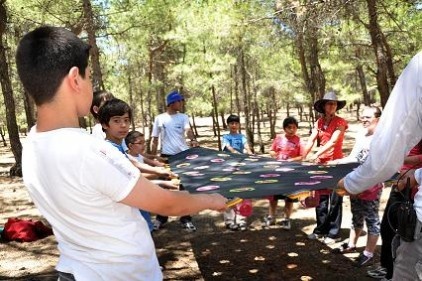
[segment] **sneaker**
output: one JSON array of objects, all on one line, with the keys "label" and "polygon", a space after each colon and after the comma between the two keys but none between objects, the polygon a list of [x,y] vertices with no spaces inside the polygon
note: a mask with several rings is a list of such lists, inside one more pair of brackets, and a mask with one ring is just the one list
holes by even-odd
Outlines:
[{"label": "sneaker", "polygon": [[342,254],[356,252],[356,247],[349,247],[348,243],[343,243],[341,246],[332,250],[332,253],[338,254]]},{"label": "sneaker", "polygon": [[267,227],[275,225],[276,221],[275,218],[272,217],[268,215],[268,217],[267,215],[264,219],[264,226]]},{"label": "sneaker", "polygon": [[367,257],[362,252],[356,260],[355,266],[358,267],[366,266],[370,265],[373,261],[373,257]]},{"label": "sneaker", "polygon": [[385,279],[385,277],[387,273],[387,269],[381,266],[378,267],[374,269],[370,270],[367,271],[367,275],[372,278],[377,279]]},{"label": "sneaker", "polygon": [[153,230],[156,231],[162,228],[163,223],[162,222],[158,220],[154,220],[153,225]]},{"label": "sneaker", "polygon": [[229,222],[231,223],[227,223],[226,222],[225,227],[230,230],[235,231],[239,229],[239,225],[233,222]]},{"label": "sneaker", "polygon": [[312,233],[310,234],[306,237],[310,240],[318,240],[322,238],[323,238],[323,236],[315,233]]},{"label": "sneaker", "polygon": [[247,224],[245,223],[241,223],[237,226],[239,226],[239,230],[244,231],[248,230],[247,229]]},{"label": "sneaker", "polygon": [[187,230],[189,232],[195,232],[197,230],[193,223],[190,221],[189,221],[182,223],[182,225],[183,229]]},{"label": "sneaker", "polygon": [[327,236],[323,241],[324,244],[328,245],[336,243],[340,241],[341,241],[341,237],[337,237],[335,238],[329,237]]},{"label": "sneaker", "polygon": [[286,230],[290,230],[291,228],[291,224],[290,219],[285,219],[281,221],[280,224],[282,229]]}]

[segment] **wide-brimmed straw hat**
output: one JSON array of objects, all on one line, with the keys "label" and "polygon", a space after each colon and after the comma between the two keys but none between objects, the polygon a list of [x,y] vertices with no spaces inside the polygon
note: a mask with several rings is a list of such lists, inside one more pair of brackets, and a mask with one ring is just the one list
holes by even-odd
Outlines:
[{"label": "wide-brimmed straw hat", "polygon": [[321,113],[325,113],[324,108],[325,103],[328,101],[336,101],[337,103],[337,109],[335,110],[339,110],[341,109],[346,105],[346,101],[344,100],[338,100],[337,95],[333,92],[327,92],[322,99],[318,100],[314,103],[314,108],[317,112]]}]

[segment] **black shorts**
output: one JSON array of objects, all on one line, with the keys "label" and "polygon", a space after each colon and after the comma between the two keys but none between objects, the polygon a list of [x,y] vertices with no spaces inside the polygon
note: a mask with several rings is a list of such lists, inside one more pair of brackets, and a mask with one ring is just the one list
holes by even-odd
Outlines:
[{"label": "black shorts", "polygon": [[286,202],[298,202],[298,199],[292,199],[287,196],[283,195],[274,195],[274,200],[285,199]]}]

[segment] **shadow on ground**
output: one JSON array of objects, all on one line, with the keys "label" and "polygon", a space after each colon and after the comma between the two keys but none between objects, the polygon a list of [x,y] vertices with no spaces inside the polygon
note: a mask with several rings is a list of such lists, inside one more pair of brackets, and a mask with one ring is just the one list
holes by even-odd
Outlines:
[{"label": "shadow on ground", "polygon": [[[315,222],[310,219],[295,219],[290,231],[282,230],[279,226],[275,226],[270,229],[262,229],[260,219],[265,213],[266,207],[254,207],[254,214],[250,219],[251,225],[249,231],[239,232],[234,232],[224,229],[221,215],[215,213],[196,215],[193,220],[198,228],[197,233],[188,233],[182,230],[177,220],[168,223],[165,228],[155,233],[154,238],[160,263],[165,268],[163,272],[165,280],[307,280],[319,280],[323,281],[338,280],[373,280],[366,276],[367,267],[363,268],[358,268],[354,266],[353,260],[345,256],[331,253],[331,248],[318,241],[309,241],[303,229]],[[348,230],[342,229],[342,238],[348,237]],[[360,253],[364,248],[359,248]],[[352,254],[355,258],[358,254]]]}]

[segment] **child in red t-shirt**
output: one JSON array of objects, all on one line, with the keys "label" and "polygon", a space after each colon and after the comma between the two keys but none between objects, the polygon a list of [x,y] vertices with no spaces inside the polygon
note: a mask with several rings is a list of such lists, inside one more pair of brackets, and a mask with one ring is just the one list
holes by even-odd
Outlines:
[{"label": "child in red t-shirt", "polygon": [[[284,134],[277,135],[272,144],[270,152],[271,157],[275,158],[280,161],[302,161],[303,145],[299,136],[296,135],[298,127],[298,123],[296,119],[292,117],[288,117],[283,120],[283,126]],[[281,228],[288,230],[291,228],[290,217],[293,207],[294,200],[282,195],[270,196],[269,203],[269,213],[265,219],[265,226],[275,225],[276,220],[275,216],[277,207],[278,199],[285,199],[284,213],[285,217],[281,222]]]}]

